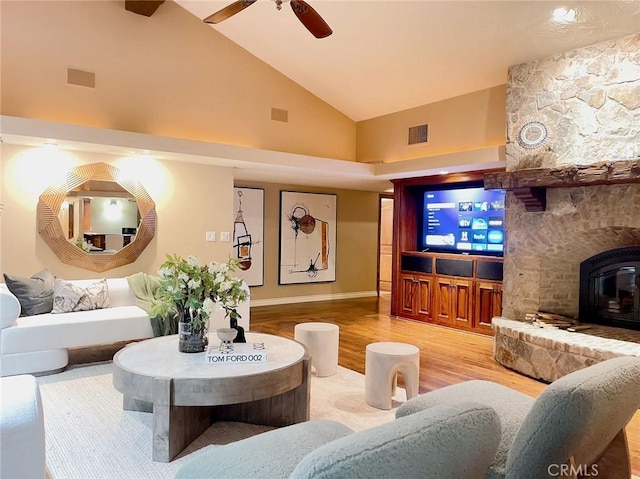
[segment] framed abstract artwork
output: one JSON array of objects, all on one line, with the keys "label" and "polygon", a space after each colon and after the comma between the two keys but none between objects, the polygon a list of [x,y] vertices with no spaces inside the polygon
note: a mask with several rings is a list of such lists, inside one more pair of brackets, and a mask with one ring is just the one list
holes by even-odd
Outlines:
[{"label": "framed abstract artwork", "polygon": [[279,267],[279,284],[292,284],[322,282],[336,281],[336,254],[337,196],[333,194],[305,193],[290,191],[280,191],[280,244]]},{"label": "framed abstract artwork", "polygon": [[246,281],[249,286],[263,286],[264,277],[264,190],[259,188],[252,188],[234,187],[234,206],[235,216],[233,228],[233,256],[240,261],[240,269],[236,271],[236,275]]}]

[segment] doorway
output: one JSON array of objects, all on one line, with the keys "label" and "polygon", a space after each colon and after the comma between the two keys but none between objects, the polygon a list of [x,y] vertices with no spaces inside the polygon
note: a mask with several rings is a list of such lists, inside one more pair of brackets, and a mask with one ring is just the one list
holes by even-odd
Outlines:
[{"label": "doorway", "polygon": [[378,294],[391,294],[392,260],[393,224],[393,213],[394,201],[392,196],[386,195],[381,195],[379,206],[379,250],[378,273]]}]

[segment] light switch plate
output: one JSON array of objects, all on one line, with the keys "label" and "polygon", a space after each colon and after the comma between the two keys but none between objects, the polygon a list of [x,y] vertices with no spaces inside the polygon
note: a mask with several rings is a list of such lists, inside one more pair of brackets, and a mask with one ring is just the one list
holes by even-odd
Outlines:
[{"label": "light switch plate", "polygon": [[230,240],[230,233],[228,232],[221,232],[220,235],[220,241],[225,242],[229,242]]},{"label": "light switch plate", "polygon": [[215,242],[216,240],[216,233],[213,231],[207,231],[206,234],[206,241],[209,242]]}]

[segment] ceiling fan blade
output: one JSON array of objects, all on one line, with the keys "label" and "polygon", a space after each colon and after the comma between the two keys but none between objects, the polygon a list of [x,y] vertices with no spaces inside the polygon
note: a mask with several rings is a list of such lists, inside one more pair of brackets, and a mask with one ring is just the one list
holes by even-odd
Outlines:
[{"label": "ceiling fan blade", "polygon": [[291,7],[297,17],[306,28],[317,38],[324,38],[332,34],[332,30],[320,15],[309,5],[303,0],[291,0]]},{"label": "ceiling fan blade", "polygon": [[217,24],[238,13],[251,5],[258,0],[239,0],[223,8],[215,13],[204,19],[205,23],[213,24]]}]

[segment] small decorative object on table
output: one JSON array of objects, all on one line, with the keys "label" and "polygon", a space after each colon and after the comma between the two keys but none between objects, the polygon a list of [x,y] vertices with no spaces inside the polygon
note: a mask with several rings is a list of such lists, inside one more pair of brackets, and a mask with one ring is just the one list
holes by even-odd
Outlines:
[{"label": "small decorative object on table", "polygon": [[242,280],[229,275],[237,269],[237,261],[231,259],[226,263],[211,262],[205,265],[201,264],[199,258],[192,256],[185,259],[177,255],[167,255],[167,260],[163,263],[158,271],[160,279],[156,294],[152,314],[165,316],[171,311],[178,317],[179,339],[178,346],[180,352],[196,353],[205,351],[209,342],[207,336],[209,319],[216,309],[221,308],[225,310],[225,316],[237,320],[239,316],[236,309],[240,302],[246,300],[246,293],[242,288]]},{"label": "small decorative object on table", "polygon": [[220,352],[224,353],[233,351],[233,341],[236,337],[238,333],[237,329],[231,328],[221,328],[216,331],[217,335],[221,342],[219,348]]},{"label": "small decorative object on table", "polygon": [[[230,326],[237,331],[237,334],[233,341],[233,342],[238,343],[246,343],[245,333],[244,332],[244,328],[238,325],[238,321],[237,321],[236,317],[231,316],[230,319]],[[238,316],[237,313],[236,316]]]}]

